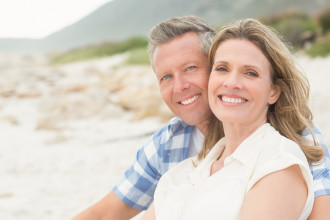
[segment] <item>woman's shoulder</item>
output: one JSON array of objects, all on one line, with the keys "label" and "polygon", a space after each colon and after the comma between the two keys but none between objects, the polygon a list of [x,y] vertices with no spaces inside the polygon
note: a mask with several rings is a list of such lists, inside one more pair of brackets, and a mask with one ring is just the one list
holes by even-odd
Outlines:
[{"label": "woman's shoulder", "polygon": [[260,176],[262,173],[266,174],[287,168],[293,165],[299,165],[304,171],[309,171],[309,165],[307,160],[303,152],[298,144],[282,135],[274,129],[271,133],[267,134],[263,142],[263,146],[262,150],[257,158],[256,163],[256,171]]},{"label": "woman's shoulder", "polygon": [[196,157],[191,157],[193,158],[188,158],[182,161],[171,168],[162,176],[159,183],[166,184],[174,184],[183,183],[189,176],[191,172],[193,172],[197,165],[196,164],[198,161]]},{"label": "woman's shoulder", "polygon": [[251,186],[257,181],[263,177],[271,173],[289,168],[293,165],[298,165],[305,176],[309,178],[309,174],[310,175],[308,162],[303,152],[298,144],[282,135],[274,129],[274,130],[265,135],[263,140],[260,144],[264,145],[260,153],[257,157],[254,163],[254,167],[251,180]]},{"label": "woman's shoulder", "polygon": [[289,155],[302,159],[306,159],[300,147],[297,143],[282,135],[277,131],[274,128],[272,131],[267,134],[264,142],[264,148],[261,155],[265,157],[276,158],[286,157]]}]

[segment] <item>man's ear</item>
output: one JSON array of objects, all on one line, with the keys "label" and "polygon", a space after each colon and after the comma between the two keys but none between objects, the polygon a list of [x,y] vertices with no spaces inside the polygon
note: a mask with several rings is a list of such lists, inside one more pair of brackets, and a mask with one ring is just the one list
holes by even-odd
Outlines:
[{"label": "man's ear", "polygon": [[272,84],[274,85],[272,85],[272,89],[269,99],[268,104],[271,105],[275,103],[276,103],[276,102],[280,96],[281,94],[281,89],[279,85]]}]

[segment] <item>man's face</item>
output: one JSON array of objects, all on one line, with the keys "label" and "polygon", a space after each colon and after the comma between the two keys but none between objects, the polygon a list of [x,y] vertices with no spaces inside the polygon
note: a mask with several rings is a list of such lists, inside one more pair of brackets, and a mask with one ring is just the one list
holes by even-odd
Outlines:
[{"label": "man's face", "polygon": [[207,92],[209,75],[209,64],[207,56],[201,51],[200,45],[201,45],[199,37],[196,33],[190,32],[175,39],[156,48],[153,58],[153,63],[160,89],[161,95],[166,103],[173,112],[175,114],[188,124],[197,126],[200,131],[204,132],[204,127],[211,115],[211,111],[208,102]]}]

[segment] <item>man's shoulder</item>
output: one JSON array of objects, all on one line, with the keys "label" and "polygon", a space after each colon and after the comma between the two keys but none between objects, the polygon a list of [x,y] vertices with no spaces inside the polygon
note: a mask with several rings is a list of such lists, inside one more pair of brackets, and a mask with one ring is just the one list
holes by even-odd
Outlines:
[{"label": "man's shoulder", "polygon": [[146,150],[149,149],[156,153],[156,157],[163,157],[165,161],[180,161],[185,158],[186,152],[190,144],[190,139],[194,126],[190,126],[181,119],[177,117],[174,117],[165,124],[162,128],[155,132],[148,143],[145,147]]},{"label": "man's shoulder", "polygon": [[154,133],[153,134],[148,140],[144,146],[140,149],[140,152],[144,151],[148,151],[153,152],[152,154],[156,153],[157,152],[159,154],[165,150],[169,150],[172,149],[173,145],[180,146],[181,148],[188,147],[183,144],[180,144],[184,142],[188,143],[187,139],[189,140],[191,134],[194,127],[187,124],[181,119],[177,117],[173,117],[175,118],[170,119],[166,124]]},{"label": "man's shoulder", "polygon": [[160,129],[156,132],[153,135],[145,145],[139,150],[137,158],[146,158],[144,159],[139,159],[140,163],[146,164],[150,167],[157,167],[158,173],[165,173],[169,168],[173,164],[175,164],[185,159],[189,145],[190,141],[190,136],[194,127],[189,125],[188,125],[179,118],[175,117],[168,122]]},{"label": "man's shoulder", "polygon": [[[315,127],[313,127],[312,130],[317,142],[318,142],[323,149],[324,149],[325,153],[325,157],[329,158],[329,155],[328,148],[323,137],[322,133]],[[308,129],[305,129],[302,133],[306,138],[314,142],[313,137],[311,133]]]},{"label": "man's shoulder", "polygon": [[156,132],[155,132],[153,136],[154,138],[161,137],[165,138],[166,139],[183,134],[186,134],[191,133],[191,132],[194,127],[194,126],[189,125],[183,121],[183,120],[178,117],[174,117],[168,121],[165,125]]}]

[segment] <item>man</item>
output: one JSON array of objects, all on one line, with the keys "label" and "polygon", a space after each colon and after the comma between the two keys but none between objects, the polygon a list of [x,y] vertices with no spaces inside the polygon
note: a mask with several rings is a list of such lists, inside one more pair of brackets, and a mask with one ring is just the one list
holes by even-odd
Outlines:
[{"label": "man", "polygon": [[[210,121],[211,113],[208,102],[207,90],[210,68],[207,57],[209,48],[215,33],[204,21],[197,17],[191,16],[173,18],[163,22],[156,26],[150,31],[149,40],[150,59],[158,80],[162,97],[171,110],[178,116],[169,121],[165,126],[155,133],[137,153],[136,160],[126,172],[122,179],[113,189],[110,193],[97,203],[79,214],[75,219],[129,219],[148,207],[152,203],[154,191],[160,178],[169,168],[188,157],[197,155],[202,147],[207,125]],[[328,152],[323,144],[327,156],[324,162],[317,166],[310,166],[314,177],[316,199],[311,219],[330,219],[330,178],[329,173],[330,161]],[[317,137],[322,140],[321,134],[316,130]]]}]

